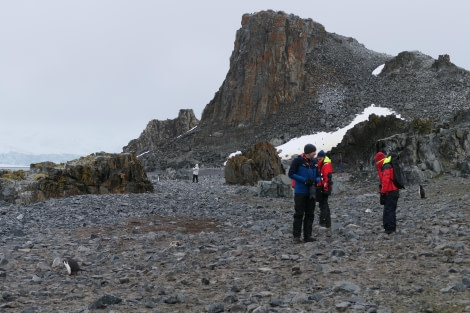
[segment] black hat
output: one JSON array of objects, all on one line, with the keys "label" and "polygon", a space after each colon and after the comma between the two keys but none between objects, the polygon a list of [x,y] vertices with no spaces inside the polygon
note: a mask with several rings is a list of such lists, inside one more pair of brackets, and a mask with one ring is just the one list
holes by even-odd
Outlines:
[{"label": "black hat", "polygon": [[312,144],[308,144],[306,145],[305,145],[304,149],[304,153],[307,154],[309,154],[316,151],[316,147]]},{"label": "black hat", "polygon": [[319,150],[321,151],[317,154],[317,157],[325,157],[326,155],[324,151],[323,150]]}]

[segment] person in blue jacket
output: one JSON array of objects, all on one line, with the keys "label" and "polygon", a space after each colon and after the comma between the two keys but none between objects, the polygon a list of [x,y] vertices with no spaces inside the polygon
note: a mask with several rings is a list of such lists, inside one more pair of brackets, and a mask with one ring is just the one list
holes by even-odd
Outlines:
[{"label": "person in blue jacket", "polygon": [[302,227],[303,225],[303,237],[305,242],[311,242],[316,240],[312,236],[312,232],[314,217],[316,189],[316,184],[320,181],[320,177],[317,174],[316,147],[312,144],[307,144],[304,148],[304,153],[303,153],[292,160],[289,170],[288,175],[291,179],[295,180],[294,193],[294,210],[295,208],[293,227],[293,235],[295,243],[301,243]]}]

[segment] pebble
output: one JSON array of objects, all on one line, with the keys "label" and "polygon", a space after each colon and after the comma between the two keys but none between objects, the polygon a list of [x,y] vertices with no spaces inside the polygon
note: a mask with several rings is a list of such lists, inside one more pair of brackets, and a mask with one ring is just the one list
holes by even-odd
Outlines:
[{"label": "pebble", "polygon": [[[469,183],[464,178],[450,177],[435,179],[426,186],[428,198],[420,200],[413,188],[402,190],[398,204],[398,232],[386,235],[381,228],[382,210],[377,196],[370,196],[370,190],[377,186],[355,186],[344,173],[343,184],[350,184],[348,191],[330,197],[333,225],[331,229],[319,228],[318,223],[318,207],[315,212],[314,243],[292,244],[293,198],[261,198],[256,187],[226,185],[220,175],[200,177],[199,184],[184,180],[153,180],[155,191],[147,194],[91,195],[52,199],[28,205],[0,204],[0,312],[87,312],[98,309],[108,312],[394,312],[438,311],[467,312],[470,305],[470,210],[470,198],[456,192],[442,192],[446,188]],[[66,256],[73,257],[83,270],[69,277],[61,261]]]}]

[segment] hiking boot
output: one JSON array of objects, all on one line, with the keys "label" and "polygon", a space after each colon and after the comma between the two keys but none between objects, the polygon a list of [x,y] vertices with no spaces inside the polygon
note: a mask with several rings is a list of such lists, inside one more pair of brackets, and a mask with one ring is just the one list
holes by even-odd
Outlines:
[{"label": "hiking boot", "polygon": [[305,239],[304,237],[304,242],[312,242],[316,241],[316,239],[311,237],[306,237]]},{"label": "hiking boot", "polygon": [[294,237],[293,239],[293,243],[297,244],[302,242],[300,238],[298,237]]}]

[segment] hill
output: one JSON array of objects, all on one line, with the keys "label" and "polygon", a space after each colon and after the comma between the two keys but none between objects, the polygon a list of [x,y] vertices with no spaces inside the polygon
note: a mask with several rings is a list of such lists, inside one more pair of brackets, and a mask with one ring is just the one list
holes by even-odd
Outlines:
[{"label": "hill", "polygon": [[[254,14],[246,14],[242,17],[241,28],[237,31],[228,73],[220,88],[205,108],[197,127],[187,127],[170,140],[156,141],[152,144],[138,145],[144,138],[137,138],[132,145],[123,148],[127,152],[146,153],[140,158],[147,170],[188,167],[196,162],[205,166],[220,166],[231,152],[247,149],[256,142],[266,140],[276,146],[282,144],[295,137],[320,131],[331,131],[349,124],[353,117],[372,104],[392,109],[408,121],[429,121],[434,129],[444,127],[461,111],[468,111],[470,104],[470,76],[468,71],[453,65],[448,55],[441,55],[437,60],[418,51],[405,51],[395,56],[371,51],[352,38],[326,32],[322,25],[311,20],[282,12],[262,11]],[[148,139],[152,129],[147,128],[141,135]],[[162,138],[157,132],[149,138]],[[373,72],[382,67],[381,72]]]}]

